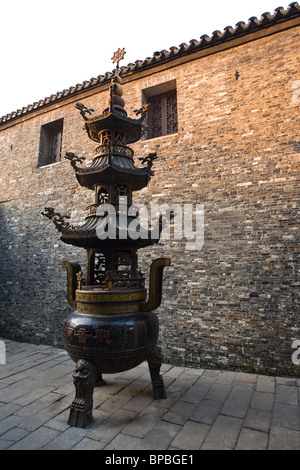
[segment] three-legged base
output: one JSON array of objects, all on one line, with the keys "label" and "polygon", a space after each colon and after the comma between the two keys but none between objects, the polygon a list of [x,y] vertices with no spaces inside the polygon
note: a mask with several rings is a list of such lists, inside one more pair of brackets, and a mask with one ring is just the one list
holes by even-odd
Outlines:
[{"label": "three-legged base", "polygon": [[160,370],[163,360],[163,356],[161,348],[156,345],[148,359],[149,369],[153,388],[154,400],[162,399],[166,399],[166,395],[163,378],[160,374]]},{"label": "three-legged base", "polygon": [[80,359],[76,365],[73,374],[73,382],[75,386],[76,394],[71,406],[68,424],[74,427],[84,428],[93,421],[92,411],[93,407],[93,393],[97,380],[97,369],[91,362]]},{"label": "three-legged base", "polygon": [[[93,394],[95,386],[100,386],[105,383],[102,378],[102,375],[98,373],[95,365],[87,360],[80,359],[76,364],[73,374],[73,382],[75,386],[76,393],[70,409],[68,424],[74,427],[84,428],[93,421],[92,411],[93,407]],[[155,345],[148,358],[148,363],[154,395],[154,400],[165,399],[166,395],[163,379],[160,374],[160,370],[163,360],[162,349]]]}]

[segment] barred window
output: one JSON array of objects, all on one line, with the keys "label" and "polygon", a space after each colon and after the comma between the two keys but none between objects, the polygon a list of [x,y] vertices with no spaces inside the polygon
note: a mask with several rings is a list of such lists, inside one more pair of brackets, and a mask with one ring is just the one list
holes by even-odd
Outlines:
[{"label": "barred window", "polygon": [[162,94],[154,96],[148,97],[148,102],[150,105],[148,120],[148,139],[175,133],[178,131],[177,106],[177,99],[176,90],[172,90]]},{"label": "barred window", "polygon": [[63,119],[61,119],[42,126],[41,125],[40,137],[40,141],[38,161],[38,167],[55,163],[59,162],[61,159],[62,132],[63,130]]}]

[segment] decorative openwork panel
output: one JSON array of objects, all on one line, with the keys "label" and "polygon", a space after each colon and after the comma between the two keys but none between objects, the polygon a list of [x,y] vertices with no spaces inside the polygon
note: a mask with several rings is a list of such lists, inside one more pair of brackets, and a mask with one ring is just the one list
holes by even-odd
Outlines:
[{"label": "decorative openwork panel", "polygon": [[121,144],[121,145],[126,143],[125,135],[123,133],[117,132],[115,134],[115,139],[114,139],[116,144]]},{"label": "decorative openwork panel", "polygon": [[101,144],[104,145],[110,145],[112,140],[112,137],[111,132],[110,132],[106,131],[108,132],[103,132],[101,135]]},{"label": "decorative openwork panel", "polygon": [[103,285],[105,280],[106,261],[104,255],[101,253],[96,253],[92,256],[94,256],[94,284],[99,285]]},{"label": "decorative openwork panel", "polygon": [[128,195],[128,189],[127,185],[123,184],[117,184],[114,188],[114,203],[118,203],[122,201],[122,199],[125,195],[126,198]]},{"label": "decorative openwork panel", "polygon": [[129,253],[120,252],[116,252],[115,261],[115,270],[117,271],[121,271],[125,270],[127,271],[131,269],[131,258]]},{"label": "decorative openwork panel", "polygon": [[109,201],[109,194],[107,189],[103,187],[99,189],[98,194],[98,203],[103,204],[108,203]]}]

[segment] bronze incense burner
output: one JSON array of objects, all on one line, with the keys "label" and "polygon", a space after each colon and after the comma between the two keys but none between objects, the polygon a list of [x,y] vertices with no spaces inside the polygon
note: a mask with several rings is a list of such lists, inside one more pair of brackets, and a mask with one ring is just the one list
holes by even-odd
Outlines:
[{"label": "bronze incense burner", "polygon": [[[107,107],[99,117],[86,117],[94,111],[80,103],[76,105],[85,121],[85,128],[90,139],[97,142],[92,163],[87,167],[77,166],[84,160],[67,151],[66,157],[70,160],[80,185],[94,191],[94,203],[88,206],[86,221],[81,227],[73,227],[51,208],[46,208],[43,214],[52,219],[59,231],[62,242],[86,249],[86,275],[84,280],[80,264],[64,260],[63,266],[67,271],[68,301],[75,310],[64,321],[64,341],[66,350],[76,364],[73,376],[76,394],[71,406],[68,424],[78,427],[84,427],[92,420],[93,394],[94,387],[101,383],[103,373],[112,374],[134,368],[144,361],[148,361],[155,400],[166,397],[163,380],[160,373],[163,356],[161,350],[157,345],[159,330],[158,317],[153,311],[161,304],[163,272],[164,267],[170,265],[170,259],[158,259],[151,264],[149,293],[145,287],[145,278],[138,268],[137,250],[158,242],[159,238],[149,230],[146,238],[128,237],[129,226],[137,220],[137,216],[128,215],[128,209],[132,202],[132,193],[146,187],[153,173],[151,169],[156,153],[141,160],[146,164],[142,169],[135,166],[133,157],[134,151],[127,145],[140,140],[145,108],[138,111],[143,115],[138,119],[128,118],[124,105],[122,83],[117,67],[112,79]],[[114,221],[115,237],[107,237],[107,220]],[[108,218],[107,211],[109,207],[115,209],[114,217]],[[161,220],[155,233],[160,235],[162,229]]]}]

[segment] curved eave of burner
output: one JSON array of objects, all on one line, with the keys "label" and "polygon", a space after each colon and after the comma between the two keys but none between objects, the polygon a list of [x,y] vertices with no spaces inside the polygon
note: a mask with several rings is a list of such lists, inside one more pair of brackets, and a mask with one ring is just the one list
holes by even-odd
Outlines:
[{"label": "curved eave of burner", "polygon": [[94,216],[92,217],[88,217],[86,222],[82,226],[75,229],[71,228],[59,227],[61,240],[65,243],[80,247],[85,247],[98,248],[112,246],[120,247],[121,246],[127,246],[139,248],[150,246],[159,242],[159,237],[153,237],[157,234],[157,230],[148,230],[147,238],[141,238],[133,239],[129,237],[125,238],[119,236],[120,229],[128,228],[119,224],[118,222],[116,226],[115,239],[109,238],[102,240],[98,237],[96,229],[99,222],[99,217]]},{"label": "curved eave of burner", "polygon": [[75,171],[77,179],[80,185],[89,189],[93,189],[96,184],[107,183],[109,180],[111,184],[120,183],[131,185],[133,191],[139,190],[147,186],[150,179],[150,173],[148,169],[140,168],[135,167],[131,160],[128,158],[120,156],[116,157],[117,156],[112,157],[112,162],[109,164],[109,157],[105,156],[97,162],[86,168],[79,168],[77,167]]},{"label": "curved eave of burner", "polygon": [[116,130],[122,132],[126,135],[126,139],[128,144],[133,143],[141,139],[142,125],[140,119],[133,119],[119,113],[114,112],[106,113],[91,119],[86,120],[85,125],[87,133],[90,138],[96,142],[99,142],[99,132],[106,130]]},{"label": "curved eave of burner", "polygon": [[98,248],[98,249],[111,247],[115,247],[119,248],[124,247],[129,247],[138,249],[150,246],[159,242],[159,239],[150,239],[152,238],[144,239],[138,238],[136,241],[130,238],[124,239],[108,239],[102,240],[97,237],[96,230],[77,231],[73,230],[74,231],[61,231],[61,236],[60,234],[61,241],[67,244],[83,248]]}]

